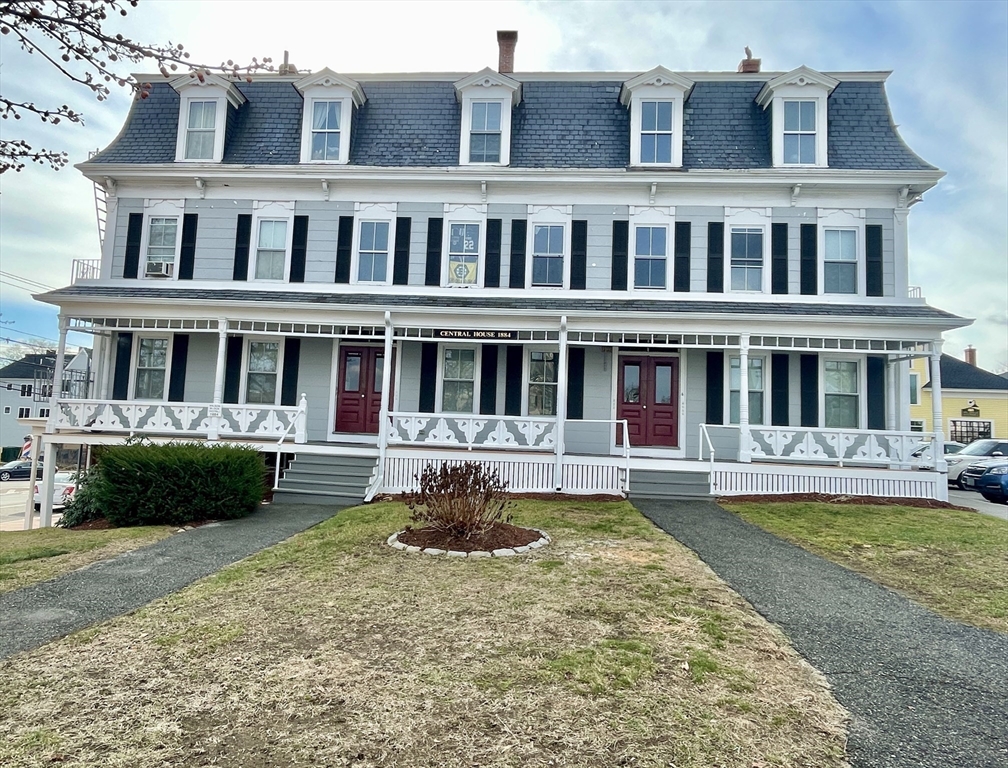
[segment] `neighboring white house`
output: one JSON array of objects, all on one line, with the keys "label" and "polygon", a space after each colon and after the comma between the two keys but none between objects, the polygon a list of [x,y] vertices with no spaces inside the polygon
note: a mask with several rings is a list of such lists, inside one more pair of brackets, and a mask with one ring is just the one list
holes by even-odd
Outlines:
[{"label": "neighboring white house", "polygon": [[[95,333],[96,385],[89,399],[61,401],[48,426],[67,442],[120,440],[125,433],[241,440],[298,457],[279,487],[304,498],[401,491],[426,462],[469,458],[493,463],[518,491],[624,492],[635,475],[646,490],[697,475],[704,493],[819,491],[881,495],[943,496],[944,475],[917,468],[911,452],[937,435],[910,432],[909,360],[940,355],[942,333],[971,322],[930,306],[908,282],[908,213],[944,174],[914,154],[897,133],[884,90],[888,72],[819,72],[803,66],[788,72],[511,72],[503,49],[499,71],[441,74],[267,74],[249,83],[217,78],[137,76],[154,84],[111,145],[77,168],[107,191],[108,221],[100,260],[76,263],[72,285],[38,297],[61,308],[62,328]],[[304,476],[308,456],[335,457],[330,478]],[[357,463],[358,485],[343,482],[339,462]]]},{"label": "neighboring white house", "polygon": [[[20,359],[0,368],[0,446],[6,449],[23,447],[25,437],[30,433],[30,428],[18,420],[48,418],[50,408],[49,391],[40,393],[36,391],[37,382],[51,378],[56,356],[55,350],[44,353],[26,354]],[[66,366],[66,370],[81,372],[86,376],[89,369],[89,358],[86,350],[80,350]]]}]

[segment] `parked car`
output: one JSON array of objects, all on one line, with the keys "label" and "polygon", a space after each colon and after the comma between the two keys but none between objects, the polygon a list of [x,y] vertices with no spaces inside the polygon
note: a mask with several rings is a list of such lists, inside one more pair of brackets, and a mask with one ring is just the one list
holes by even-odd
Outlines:
[{"label": "parked car", "polygon": [[948,483],[953,483],[961,489],[965,489],[961,476],[962,472],[977,459],[991,457],[1008,457],[1008,441],[999,439],[981,439],[972,442],[955,455],[947,458],[948,472]]},{"label": "parked car", "polygon": [[997,503],[1008,504],[1008,461],[993,459],[989,459],[971,464],[962,473],[963,483],[968,489],[978,491],[986,500]]},{"label": "parked car", "polygon": [[[947,457],[951,455],[957,454],[965,448],[966,444],[954,441],[948,441],[944,443],[944,455]],[[930,448],[930,442],[915,450],[911,455],[914,459],[921,459]],[[929,458],[921,463],[921,469],[928,469],[933,468],[933,460]]]},{"label": "parked car", "polygon": [[[73,496],[76,491],[77,485],[77,472],[58,472],[54,474],[53,508],[61,508],[65,506]],[[40,483],[36,483],[34,489],[34,502],[36,511],[40,509],[42,500]]]},{"label": "parked car", "polygon": [[[7,463],[0,467],[0,480],[5,482],[10,480],[25,479],[30,479],[31,469],[31,460],[23,460],[19,459]],[[39,461],[37,467],[36,479],[41,479],[43,471],[43,463]]]}]

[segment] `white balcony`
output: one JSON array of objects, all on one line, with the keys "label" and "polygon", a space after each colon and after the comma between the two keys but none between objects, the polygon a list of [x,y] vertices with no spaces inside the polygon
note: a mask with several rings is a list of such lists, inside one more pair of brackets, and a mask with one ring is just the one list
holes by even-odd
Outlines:
[{"label": "white balcony", "polygon": [[71,283],[74,284],[86,280],[95,280],[100,279],[101,263],[101,259],[73,259],[72,266]]},{"label": "white balcony", "polygon": [[536,450],[551,451],[555,450],[556,434],[556,417],[521,417],[456,414],[436,414],[393,412],[389,414],[388,437],[388,446],[411,446],[520,451]]}]

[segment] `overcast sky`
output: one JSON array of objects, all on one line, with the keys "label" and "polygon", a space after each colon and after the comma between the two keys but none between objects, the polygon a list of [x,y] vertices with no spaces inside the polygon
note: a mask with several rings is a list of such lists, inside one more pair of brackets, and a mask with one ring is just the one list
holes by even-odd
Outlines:
[{"label": "overcast sky", "polygon": [[[415,71],[474,71],[497,63],[496,29],[519,30],[515,70],[648,70],[659,63],[673,70],[734,70],[748,44],[767,70],[789,70],[803,64],[819,70],[895,70],[886,85],[896,122],[911,149],[949,174],[910,215],[910,277],[933,305],[977,320],[973,326],[947,335],[946,351],[959,356],[967,343],[978,347],[980,366],[1000,371],[1008,366],[1008,2],[849,2],[638,3],[454,2],[200,2],[143,0],[121,24],[121,31],[141,41],[183,43],[195,59],[209,63],[269,56],[280,61],[286,48],[297,67],[352,72]],[[69,283],[71,260],[99,256],[92,185],[71,167],[57,173],[38,166],[0,176],[0,261],[2,270],[54,287]],[[36,120],[0,121],[3,135],[69,151],[72,164],[86,159],[88,150],[106,146],[121,128],[132,97],[121,89],[102,105],[52,72],[39,56],[23,55],[5,36],[0,51],[0,82],[6,97],[57,105],[65,103],[85,112],[86,126],[43,127]],[[56,336],[55,311],[4,280],[0,284],[0,337]]]}]

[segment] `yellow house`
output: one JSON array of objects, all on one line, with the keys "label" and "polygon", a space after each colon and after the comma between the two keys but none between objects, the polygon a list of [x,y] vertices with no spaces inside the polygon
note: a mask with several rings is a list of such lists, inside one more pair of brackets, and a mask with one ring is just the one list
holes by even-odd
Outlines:
[{"label": "yellow house", "polygon": [[[945,439],[966,443],[982,437],[1008,437],[1008,379],[946,354],[941,354],[941,371],[942,411]],[[918,358],[912,362],[910,372],[910,407],[911,429],[917,431],[932,431],[932,393],[927,358]],[[971,348],[966,350],[968,358],[975,358],[975,351]]]}]

